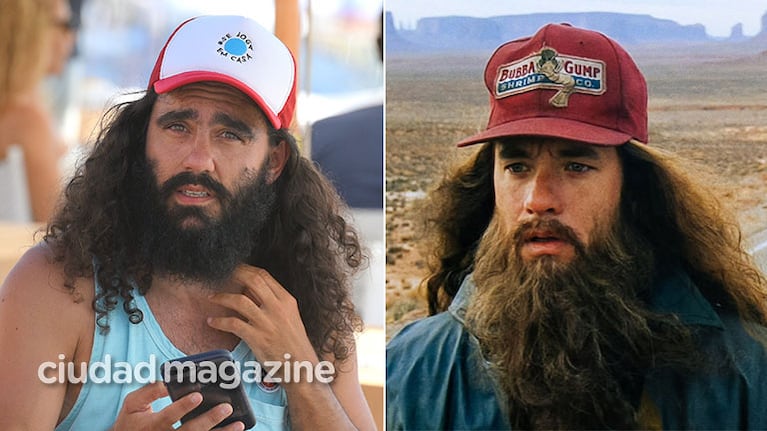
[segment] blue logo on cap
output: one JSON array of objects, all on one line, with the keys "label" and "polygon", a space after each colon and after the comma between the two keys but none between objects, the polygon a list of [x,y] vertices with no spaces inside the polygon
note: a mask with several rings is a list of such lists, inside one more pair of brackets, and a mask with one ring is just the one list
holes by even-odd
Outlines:
[{"label": "blue logo on cap", "polygon": [[253,58],[253,47],[251,39],[244,32],[237,32],[235,35],[227,34],[221,37],[218,42],[219,47],[216,49],[219,55],[232,61],[238,63],[244,63]]},{"label": "blue logo on cap", "polygon": [[226,41],[224,48],[230,55],[241,56],[247,52],[247,47],[246,42],[238,38],[233,38]]}]

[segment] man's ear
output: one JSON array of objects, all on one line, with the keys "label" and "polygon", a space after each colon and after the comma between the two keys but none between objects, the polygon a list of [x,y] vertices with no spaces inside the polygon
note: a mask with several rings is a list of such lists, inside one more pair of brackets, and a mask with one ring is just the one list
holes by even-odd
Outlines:
[{"label": "man's ear", "polygon": [[267,169],[267,181],[270,185],[279,178],[285,166],[290,155],[290,147],[283,139],[278,145],[270,147]]}]

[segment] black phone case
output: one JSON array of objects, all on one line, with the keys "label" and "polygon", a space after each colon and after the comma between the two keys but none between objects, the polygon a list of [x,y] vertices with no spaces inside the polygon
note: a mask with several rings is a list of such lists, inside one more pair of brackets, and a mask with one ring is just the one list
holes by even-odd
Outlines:
[{"label": "black phone case", "polygon": [[230,389],[221,387],[220,382],[225,379],[219,372],[217,383],[201,383],[197,377],[193,383],[186,367],[181,368],[184,373],[181,383],[178,379],[178,367],[168,367],[168,364],[177,362],[181,363],[190,362],[194,364],[196,369],[198,364],[204,361],[210,361],[218,366],[223,362],[234,363],[231,353],[226,350],[214,350],[176,359],[164,363],[161,368],[162,378],[173,401],[193,392],[200,392],[203,397],[202,403],[182,418],[180,422],[184,423],[196,417],[223,402],[227,402],[232,405],[233,413],[216,426],[221,427],[237,421],[243,422],[246,430],[255,426],[256,419],[241,382],[235,387]]}]

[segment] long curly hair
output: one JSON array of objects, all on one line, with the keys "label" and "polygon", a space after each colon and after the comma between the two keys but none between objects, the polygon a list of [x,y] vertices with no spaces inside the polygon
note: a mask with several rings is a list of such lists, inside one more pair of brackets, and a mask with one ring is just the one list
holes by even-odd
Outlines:
[{"label": "long curly hair", "polygon": [[[95,261],[99,267],[95,275],[103,291],[92,300],[98,325],[108,332],[108,314],[116,308],[119,298],[123,298],[123,310],[135,324],[144,318],[132,299],[136,293],[143,295],[152,287],[153,266],[142,258],[136,239],[140,228],[127,197],[138,164],[145,160],[145,139],[151,111],[158,95],[151,89],[140,99],[114,106],[105,116],[93,149],[66,186],[59,208],[47,227],[44,239],[53,251],[54,260],[63,266],[67,287],[73,291],[75,278],[93,276]],[[354,332],[361,329],[362,323],[354,308],[349,292],[351,275],[366,261],[356,231],[344,218],[345,207],[334,188],[310,161],[301,155],[294,137],[286,130],[269,127],[269,143],[274,147],[284,140],[290,147],[290,156],[282,173],[274,183],[277,195],[275,208],[261,233],[259,246],[254,249],[246,263],[264,268],[295,297],[310,340],[318,354],[332,354],[336,360],[342,361],[349,356]]]},{"label": "long curly hair", "polygon": [[[670,153],[631,141],[617,148],[623,167],[624,180],[621,195],[621,211],[641,236],[645,237],[656,254],[655,266],[659,274],[677,267],[687,272],[708,300],[736,310],[745,322],[767,325],[767,281],[757,268],[747,251],[738,225],[712,193],[697,182],[684,168],[681,160]],[[431,235],[429,243],[432,253],[429,257],[430,275],[425,279],[430,315],[446,309],[455,295],[465,275],[472,271],[476,251],[481,237],[491,221],[495,204],[493,193],[493,143],[484,145],[466,162],[449,173],[430,194],[424,206],[426,229]]]}]

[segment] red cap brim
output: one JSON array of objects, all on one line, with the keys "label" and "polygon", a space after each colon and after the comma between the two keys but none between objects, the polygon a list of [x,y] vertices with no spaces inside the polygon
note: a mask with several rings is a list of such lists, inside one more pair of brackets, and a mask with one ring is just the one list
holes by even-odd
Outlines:
[{"label": "red cap brim", "polygon": [[500,138],[518,136],[537,136],[559,138],[598,145],[615,146],[623,144],[634,138],[629,135],[618,131],[568,119],[549,117],[535,117],[518,120],[510,121],[488,129],[458,142],[457,146],[462,147],[485,142],[489,142]]}]

